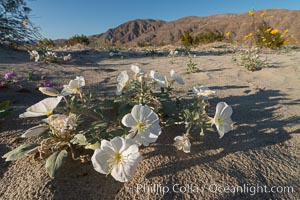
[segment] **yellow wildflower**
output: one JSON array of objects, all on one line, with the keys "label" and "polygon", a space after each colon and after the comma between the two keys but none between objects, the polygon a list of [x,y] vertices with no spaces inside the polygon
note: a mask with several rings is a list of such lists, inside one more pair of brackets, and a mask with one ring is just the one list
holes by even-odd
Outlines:
[{"label": "yellow wildflower", "polygon": [[255,12],[252,10],[247,13],[251,16],[254,16]]},{"label": "yellow wildflower", "polygon": [[261,17],[264,17],[265,15],[264,11],[263,13],[260,14]]},{"label": "yellow wildflower", "polygon": [[267,28],[265,32],[267,33],[271,31],[272,29],[273,28],[268,28],[268,30]]},{"label": "yellow wildflower", "polygon": [[284,33],[286,34],[290,31],[287,29],[283,31],[285,32]]},{"label": "yellow wildflower", "polygon": [[270,32],[273,36],[274,35],[279,32],[278,29],[274,29]]},{"label": "yellow wildflower", "polygon": [[231,35],[231,32],[230,31],[226,33],[225,35],[228,39]]},{"label": "yellow wildflower", "polygon": [[24,20],[22,23],[24,27],[25,26],[27,25],[27,21]]},{"label": "yellow wildflower", "polygon": [[254,35],[252,34],[254,33],[249,33],[248,35],[244,36],[244,40],[246,40]]}]

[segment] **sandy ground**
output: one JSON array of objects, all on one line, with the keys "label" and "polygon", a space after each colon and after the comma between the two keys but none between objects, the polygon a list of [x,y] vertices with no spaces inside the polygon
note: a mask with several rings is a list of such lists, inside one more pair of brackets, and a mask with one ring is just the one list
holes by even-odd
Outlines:
[{"label": "sandy ground", "polygon": [[[133,53],[123,59],[108,59],[108,52],[92,51],[73,52],[73,62],[66,64],[48,64],[31,62],[26,52],[0,50],[0,74],[13,70],[18,74],[20,85],[25,85],[29,92],[20,92],[17,85],[7,89],[0,89],[0,101],[10,99],[13,113],[9,118],[1,122],[0,139],[0,156],[15,147],[30,140],[19,138],[23,131],[38,123],[38,119],[18,119],[18,115],[31,105],[45,97],[36,90],[35,85],[39,82],[25,80],[29,71],[42,75],[54,83],[54,87],[61,89],[62,84],[66,84],[77,75],[83,75],[86,79],[87,85],[97,90],[99,95],[114,93],[117,74],[122,70],[129,70],[131,64],[136,64],[148,71],[154,69],[167,75],[171,69],[175,69],[184,78],[186,85],[177,88],[181,96],[195,85],[205,85],[217,91],[218,98],[211,100],[212,108],[220,101],[225,101],[233,107],[234,113],[232,117],[238,126],[236,130],[230,132],[219,140],[216,132],[206,134],[202,140],[195,134],[191,153],[187,154],[177,151],[173,145],[173,138],[181,133],[183,127],[175,126],[164,129],[157,142],[141,150],[143,159],[132,181],[124,184],[117,182],[110,176],[105,176],[94,171],[91,165],[77,163],[67,160],[58,178],[51,180],[44,171],[44,164],[25,159],[15,162],[6,162],[0,158],[0,199],[134,199],[300,199],[299,187],[300,173],[299,161],[300,105],[300,52],[295,50],[287,54],[268,54],[269,67],[256,72],[249,72],[232,62],[232,54],[216,55],[209,53],[199,53],[193,60],[202,71],[200,73],[186,74],[185,68],[188,61],[187,57],[169,58],[165,56],[152,58]],[[253,196],[253,187],[266,186],[269,190],[273,186],[293,186],[294,193],[282,192],[259,192]],[[216,191],[216,185],[221,189],[228,187],[244,186],[248,188],[248,192],[227,193],[228,191]],[[170,190],[163,195],[163,189]]]}]

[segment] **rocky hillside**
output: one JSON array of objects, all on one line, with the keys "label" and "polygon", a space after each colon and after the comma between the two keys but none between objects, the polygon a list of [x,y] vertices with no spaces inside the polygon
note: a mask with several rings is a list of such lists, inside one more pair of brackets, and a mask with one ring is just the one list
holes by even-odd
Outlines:
[{"label": "rocky hillside", "polygon": [[[91,39],[98,44],[110,44],[114,43],[119,44],[135,45],[140,44],[150,44],[154,45],[167,44],[175,44],[179,42],[179,37],[183,31],[188,30],[190,31],[192,35],[196,35],[208,29],[215,29],[225,33],[229,31],[232,33],[234,40],[241,41],[244,36],[251,31],[251,18],[246,12],[241,14],[223,14],[205,17],[198,17],[194,16],[181,18],[177,20],[168,22],[162,21],[163,20],[140,19],[127,22],[102,34],[91,36]],[[300,10],[272,9],[256,11],[255,18],[256,16],[256,23],[262,23],[262,17],[258,16],[263,12],[265,12],[264,20],[273,27],[282,30],[289,29],[289,33],[295,35],[296,39],[300,39]]]}]

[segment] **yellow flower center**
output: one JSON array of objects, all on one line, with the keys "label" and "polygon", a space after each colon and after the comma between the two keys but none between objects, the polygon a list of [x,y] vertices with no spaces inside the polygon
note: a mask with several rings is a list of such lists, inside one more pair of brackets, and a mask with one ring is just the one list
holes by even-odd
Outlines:
[{"label": "yellow flower center", "polygon": [[219,117],[216,118],[216,123],[221,124],[222,123],[222,119]]},{"label": "yellow flower center", "polygon": [[147,125],[140,121],[139,120],[136,126],[136,127],[138,131],[142,131],[146,129],[147,127]]},{"label": "yellow flower center", "polygon": [[123,161],[123,157],[121,153],[117,152],[118,153],[115,153],[113,157],[115,162],[117,163],[121,163]]},{"label": "yellow flower center", "polygon": [[49,111],[45,114],[48,116],[52,115],[52,111]]},{"label": "yellow flower center", "polygon": [[179,143],[180,146],[184,146],[185,145],[185,141],[184,140],[180,140]]}]

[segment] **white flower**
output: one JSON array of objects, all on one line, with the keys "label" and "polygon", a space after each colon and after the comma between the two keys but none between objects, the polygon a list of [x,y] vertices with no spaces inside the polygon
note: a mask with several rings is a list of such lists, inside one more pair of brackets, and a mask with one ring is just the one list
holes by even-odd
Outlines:
[{"label": "white flower", "polygon": [[20,118],[33,117],[35,117],[47,115],[51,115],[53,111],[57,106],[60,102],[62,98],[63,97],[59,96],[57,97],[50,97],[43,100],[33,105],[26,109],[26,113],[25,111],[24,113],[19,115]]},{"label": "white flower", "polygon": [[174,70],[172,70],[170,71],[170,75],[172,79],[173,80],[175,81],[179,84],[184,85],[184,83],[183,79],[179,76],[177,76]]},{"label": "white flower", "polygon": [[131,65],[131,69],[136,75],[140,74],[138,75],[144,75],[145,73],[145,71],[139,67],[135,65]]},{"label": "white flower", "polygon": [[148,106],[135,105],[130,113],[124,116],[122,120],[122,124],[127,127],[131,127],[131,130],[129,135],[127,135],[127,138],[131,138],[136,141],[139,145],[143,144],[144,146],[148,146],[150,142],[151,143],[155,142],[160,134],[161,134],[161,128],[159,124],[159,119],[156,113],[151,110]]},{"label": "white flower", "polygon": [[69,55],[63,57],[63,60],[66,61],[70,61],[72,59],[71,54],[67,54]]},{"label": "white flower", "polygon": [[75,114],[71,114],[68,116],[67,116],[63,114],[55,114],[50,116],[45,120],[45,121],[50,125],[51,129],[57,133],[62,136],[66,135],[67,133],[75,129],[76,125],[76,116]]},{"label": "white flower", "polygon": [[224,102],[219,102],[216,107],[216,111],[215,115],[213,119],[213,123],[216,127],[220,137],[221,139],[224,135],[224,134],[232,130],[232,125],[233,123],[231,119],[231,116],[233,112],[232,108]]},{"label": "white flower", "polygon": [[118,83],[117,88],[116,95],[121,95],[122,93],[123,88],[125,87],[129,79],[129,77],[127,73],[127,71],[123,71],[118,75],[117,79]]},{"label": "white flower", "polygon": [[76,79],[70,81],[68,85],[64,85],[64,88],[61,93],[62,95],[67,96],[67,95],[79,93],[81,87],[85,86],[85,81],[84,77],[80,76],[78,77],[77,75]]},{"label": "white flower", "polygon": [[176,50],[171,50],[169,53],[169,57],[174,57],[178,56],[178,53],[180,53]]},{"label": "white flower", "polygon": [[150,73],[150,78],[155,81],[155,82],[158,86],[163,87],[163,88],[168,87],[168,83],[166,77],[167,76],[160,75],[156,72],[153,70],[151,70]]},{"label": "white flower", "polygon": [[48,95],[49,96],[60,96],[61,94],[56,89],[49,87],[39,87],[39,91],[40,91],[44,94]]},{"label": "white flower", "polygon": [[57,57],[56,53],[51,51],[47,51],[45,54],[46,57],[52,57],[56,58]]},{"label": "white flower", "polygon": [[193,91],[196,95],[201,96],[204,100],[208,100],[209,98],[215,94],[215,91],[210,90],[208,87],[204,86],[200,86],[198,90],[196,87],[193,87]]},{"label": "white flower", "polygon": [[113,57],[115,54],[112,52],[110,52],[109,55],[111,57]]},{"label": "white flower", "polygon": [[38,62],[40,57],[38,52],[35,50],[30,51],[32,52],[28,51],[28,52],[30,55],[30,59],[33,59],[34,58],[36,63],[37,62]]},{"label": "white flower", "polygon": [[174,145],[178,150],[182,150],[186,153],[190,153],[190,149],[191,145],[189,138],[184,135],[185,136],[176,136],[174,139],[175,142]]},{"label": "white flower", "polygon": [[33,127],[25,131],[21,136],[23,138],[31,137],[33,136],[37,136],[43,133],[44,132],[49,129],[49,125],[40,125]]},{"label": "white flower", "polygon": [[91,160],[94,168],[98,172],[104,174],[109,174],[110,172],[114,179],[121,182],[125,182],[130,181],[133,177],[137,167],[142,158],[138,150],[138,145],[134,141],[130,139],[126,139],[119,137],[114,137],[111,141],[103,140],[101,141],[101,145],[100,149],[95,150]]}]

